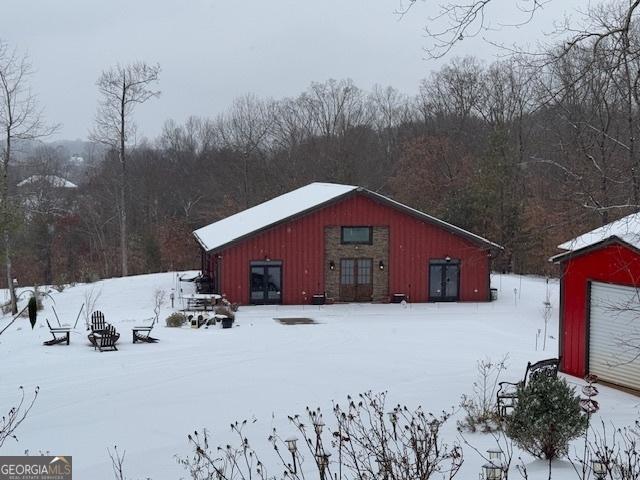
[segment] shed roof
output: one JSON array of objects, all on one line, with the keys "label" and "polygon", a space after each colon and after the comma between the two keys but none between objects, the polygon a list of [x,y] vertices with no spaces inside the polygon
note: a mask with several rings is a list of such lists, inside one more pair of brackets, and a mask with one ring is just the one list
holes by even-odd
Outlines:
[{"label": "shed roof", "polygon": [[356,191],[361,192],[377,200],[404,211],[425,221],[433,223],[491,249],[503,249],[499,245],[472,233],[419,211],[379,194],[357,186],[315,182],[302,187],[203,227],[194,231],[194,235],[205,251],[211,251],[219,249],[235,241],[279,223],[320,207],[327,203],[338,199]]},{"label": "shed roof", "polygon": [[565,251],[557,255],[553,256],[550,260],[554,262],[558,262],[572,255],[592,247],[596,247],[601,244],[616,240],[626,244],[636,249],[640,250],[640,213],[635,213],[585,233],[573,239],[558,245],[558,248]]}]

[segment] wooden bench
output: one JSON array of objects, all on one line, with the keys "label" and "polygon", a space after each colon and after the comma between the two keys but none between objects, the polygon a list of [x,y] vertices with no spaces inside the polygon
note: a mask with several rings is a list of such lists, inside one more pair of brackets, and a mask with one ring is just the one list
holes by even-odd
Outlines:
[{"label": "wooden bench", "polygon": [[42,345],[50,346],[58,344],[65,343],[68,345],[70,344],[70,327],[52,327],[47,318],[46,322],[53,337],[53,340],[44,341]]},{"label": "wooden bench", "polygon": [[517,383],[505,382],[500,382],[497,394],[497,412],[500,417],[505,417],[508,413],[508,411],[513,409],[517,403],[518,389],[524,387],[532,380],[540,376],[553,377],[557,377],[560,362],[560,358],[550,358],[533,363],[528,362],[523,380]]}]

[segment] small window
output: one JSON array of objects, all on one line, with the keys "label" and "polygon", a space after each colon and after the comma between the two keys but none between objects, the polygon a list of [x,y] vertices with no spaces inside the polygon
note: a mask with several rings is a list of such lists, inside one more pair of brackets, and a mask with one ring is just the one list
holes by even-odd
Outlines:
[{"label": "small window", "polygon": [[342,227],[341,232],[341,244],[372,244],[372,227]]}]

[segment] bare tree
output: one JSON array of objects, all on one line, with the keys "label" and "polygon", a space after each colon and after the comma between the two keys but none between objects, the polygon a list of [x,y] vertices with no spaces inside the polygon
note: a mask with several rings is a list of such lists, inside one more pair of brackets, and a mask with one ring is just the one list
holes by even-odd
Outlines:
[{"label": "bare tree", "polygon": [[[439,2],[432,0],[423,0],[433,12],[428,19],[425,28],[428,37],[432,40],[433,44],[425,48],[427,55],[432,58],[441,58],[447,55],[458,44],[466,39],[479,37],[489,31],[504,27],[517,27],[530,22],[539,10],[552,0],[511,0],[511,7],[495,0],[450,0]],[[418,0],[401,1],[396,13],[401,16],[405,15],[417,4]],[[507,22],[501,17],[510,16],[514,20]]]},{"label": "bare tree", "polygon": [[92,287],[91,289],[86,289],[84,293],[84,317],[87,331],[90,327],[91,317],[96,308],[102,293],[101,289],[96,290],[96,287]]},{"label": "bare tree", "polygon": [[0,40],[0,127],[2,131],[4,143],[2,154],[2,176],[0,180],[0,228],[2,232],[5,251],[5,261],[7,285],[10,292],[11,310],[13,314],[17,313],[17,305],[12,273],[11,230],[16,220],[9,187],[9,168],[12,158],[13,140],[35,140],[50,135],[56,130],[58,126],[47,126],[44,121],[42,111],[39,107],[37,101],[28,84],[29,77],[34,73],[27,54],[21,54],[16,50]]},{"label": "bare tree", "polygon": [[118,65],[102,72],[97,82],[98,89],[101,96],[94,128],[89,135],[91,139],[109,146],[118,153],[120,165],[119,203],[118,207],[120,230],[121,272],[122,276],[128,275],[127,216],[127,148],[131,143],[135,135],[135,125],[132,119],[136,106],[160,95],[160,91],[151,88],[159,81],[160,65],[150,65],[144,62],[135,62],[127,65]]},{"label": "bare tree", "polygon": [[243,201],[245,209],[255,204],[255,186],[252,182],[257,176],[256,167],[262,166],[266,160],[266,153],[273,114],[272,106],[269,102],[263,101],[252,95],[248,95],[235,100],[232,107],[225,115],[221,115],[218,119],[218,131],[223,144],[235,152],[240,156],[240,164],[241,170],[238,175],[241,179]]}]

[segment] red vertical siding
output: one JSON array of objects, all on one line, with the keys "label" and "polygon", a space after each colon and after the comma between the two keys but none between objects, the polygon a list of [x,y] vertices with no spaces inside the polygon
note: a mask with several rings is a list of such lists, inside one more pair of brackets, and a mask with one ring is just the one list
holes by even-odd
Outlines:
[{"label": "red vertical siding", "polygon": [[362,194],[355,194],[307,215],[279,225],[241,241],[220,252],[221,291],[232,301],[244,304],[249,303],[249,265],[251,261],[269,259],[283,261],[283,304],[300,304],[308,302],[312,294],[324,292],[324,230],[326,226],[361,225],[389,227],[389,263],[388,268],[390,293],[402,292],[410,296],[411,301],[424,302],[428,300],[428,264],[430,259],[441,259],[447,256],[460,260],[460,301],[486,301],[489,297],[489,269],[490,261],[487,247],[478,245],[441,227],[423,221],[397,209],[376,201]]},{"label": "red vertical siding", "polygon": [[560,326],[560,347],[562,358],[561,370],[566,373],[580,377],[586,376],[588,346],[587,331],[588,309],[588,281],[595,281],[627,285],[638,285],[640,278],[640,255],[634,251],[622,245],[610,245],[567,260],[563,265],[561,283],[561,294],[562,300]]}]

